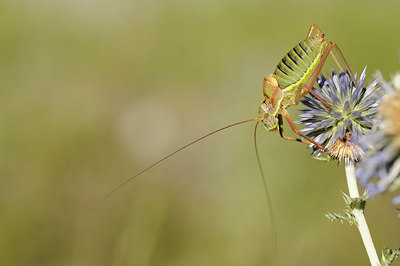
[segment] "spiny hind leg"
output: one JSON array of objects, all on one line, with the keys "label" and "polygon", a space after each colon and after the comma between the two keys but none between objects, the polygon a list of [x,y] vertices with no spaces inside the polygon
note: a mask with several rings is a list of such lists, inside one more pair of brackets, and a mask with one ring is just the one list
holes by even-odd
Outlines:
[{"label": "spiny hind leg", "polygon": [[[285,117],[290,126],[294,133],[295,133],[300,136],[304,138],[315,145],[320,149],[323,151],[328,151],[328,149],[327,149],[320,144],[316,142],[310,138],[306,136],[299,131],[290,117],[289,113],[285,110],[282,110],[282,113]],[[305,139],[301,139],[301,142],[306,143],[308,143],[303,140]],[[296,139],[295,139],[296,141],[298,140]]]},{"label": "spiny hind leg", "polygon": [[[323,66],[326,60],[326,59],[330,52],[333,46],[331,43],[329,43],[321,58],[321,59],[316,68],[304,85],[302,84],[299,85],[299,89],[306,88],[308,92],[313,93],[311,94],[315,95],[312,91],[311,87],[312,88],[317,78],[320,73]],[[300,95],[300,98],[306,94],[306,92],[302,92]],[[328,105],[326,106],[330,108],[330,106]],[[323,101],[325,105],[325,103],[327,102]]]},{"label": "spiny hind leg", "polygon": [[[336,64],[339,68],[341,72],[345,72],[344,69],[346,69],[355,85],[357,86],[357,82],[344,56],[337,44],[333,42],[329,42],[325,51],[317,68],[309,80],[311,82],[307,82],[307,86],[308,84],[311,88],[320,72],[328,54],[331,55]],[[333,48],[335,48],[344,64],[344,68],[337,58],[332,49]]]},{"label": "spiny hind leg", "polygon": [[338,52],[340,54],[341,58],[345,64],[345,67],[347,71],[349,71],[351,78],[356,85],[357,85],[357,83],[352,73],[348,64],[340,50],[336,44],[332,42],[329,42],[325,51],[322,56],[320,61],[315,70],[310,77],[306,83],[307,86],[311,88],[315,82],[318,76],[319,75],[328,55],[330,54],[334,58],[336,58],[337,63],[340,68],[341,66],[339,62],[338,62],[336,57],[333,55],[332,48],[335,47],[335,48]]},{"label": "spiny hind leg", "polygon": [[[331,110],[331,106],[324,100],[320,97],[312,90],[312,86],[313,86],[317,78],[320,73],[323,66],[326,60],[328,55],[330,54],[332,49],[336,44],[335,44],[331,42],[329,43],[328,43],[327,47],[322,56],[321,59],[316,68],[309,78],[306,83],[302,84],[300,84],[297,92],[296,93],[295,101],[297,102],[301,99],[300,98],[304,96],[309,92],[312,94],[328,107],[330,111]],[[299,90],[305,88],[306,90],[300,93]]]},{"label": "spiny hind leg", "polygon": [[[343,73],[345,68],[349,73],[352,79],[356,86],[357,86],[357,83],[351,70],[340,49],[337,44],[333,42],[329,42],[328,44],[327,51],[324,51],[330,53],[333,59],[339,68]],[[322,31],[320,29],[317,25],[312,24],[307,35],[307,38],[311,37],[312,35],[315,31],[319,34],[323,35]],[[336,56],[331,50],[332,47],[334,47],[340,56],[345,66],[344,68],[337,58]]]},{"label": "spiny hind leg", "polygon": [[308,34],[307,33],[307,38],[311,37],[314,31],[317,31],[319,35],[320,34],[323,34],[319,27],[317,25],[313,24],[310,26],[310,28]]},{"label": "spiny hind leg", "polygon": [[336,64],[339,68],[340,71],[344,73],[345,71],[343,67],[342,66],[342,65],[337,58],[335,54],[331,51],[330,54],[334,60]]}]

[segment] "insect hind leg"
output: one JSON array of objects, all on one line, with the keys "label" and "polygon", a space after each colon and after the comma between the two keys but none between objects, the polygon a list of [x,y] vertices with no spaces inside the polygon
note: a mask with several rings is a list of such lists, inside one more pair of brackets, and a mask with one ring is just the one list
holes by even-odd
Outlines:
[{"label": "insect hind leg", "polygon": [[[318,65],[315,70],[305,84],[300,84],[299,89],[301,88],[305,88],[309,92],[315,96],[325,105],[331,110],[331,108],[329,104],[321,98],[311,89],[320,73],[328,55],[331,55],[334,59],[336,58],[335,62],[338,64],[339,68],[343,69],[335,56],[332,51],[333,46],[337,50],[346,66],[345,68],[349,73],[351,77],[351,78],[357,87],[357,83],[352,73],[348,64],[340,50],[336,44],[332,42],[329,42],[324,52]],[[306,94],[306,91],[299,95],[299,92],[297,92],[295,101],[296,100],[297,101]]]},{"label": "insect hind leg", "polygon": [[[346,71],[348,71],[351,78],[356,86],[357,86],[357,82],[344,56],[337,44],[333,42],[329,42],[329,44],[328,45],[334,48],[335,48],[344,64]],[[339,62],[331,49],[330,49],[329,53],[333,58],[336,64],[337,64],[341,71],[345,72],[344,71],[341,64]]]},{"label": "insect hind leg", "polygon": [[322,31],[320,29],[317,25],[313,24],[310,27],[309,31],[307,35],[307,38],[311,37],[314,32],[315,32],[316,30],[317,34],[319,34],[323,35]]},{"label": "insect hind leg", "polygon": [[[328,45],[326,52],[330,54],[333,58],[338,67],[343,73],[345,68],[349,73],[351,77],[351,78],[357,87],[357,81],[356,81],[347,61],[346,61],[344,56],[337,44],[333,42],[329,42]],[[307,35],[307,38],[311,37],[315,31],[318,35],[324,35],[320,29],[317,25],[312,24]],[[334,48],[336,48],[335,49],[340,56],[340,57],[343,62],[345,67],[343,67],[331,49]]]}]

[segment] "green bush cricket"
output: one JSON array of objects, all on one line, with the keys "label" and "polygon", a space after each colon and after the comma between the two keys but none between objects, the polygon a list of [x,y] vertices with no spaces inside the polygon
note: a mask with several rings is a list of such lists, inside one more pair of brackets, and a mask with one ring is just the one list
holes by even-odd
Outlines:
[{"label": "green bush cricket", "polygon": [[[211,132],[185,145],[155,162],[133,176],[123,182],[106,194],[96,205],[97,206],[121,188],[134,179],[175,154],[197,142],[226,129],[238,125],[253,121],[256,121],[254,132],[254,141],[257,160],[267,198],[273,232],[273,238],[275,243],[274,233],[275,229],[271,200],[269,198],[269,194],[258,152],[256,140],[256,132],[258,124],[262,122],[267,131],[274,132],[279,131],[281,137],[286,140],[302,142],[308,145],[312,143],[317,147],[323,151],[327,151],[327,149],[312,139],[306,136],[299,131],[290,117],[287,108],[298,104],[301,98],[310,93],[323,102],[330,111],[331,108],[312,88],[328,56],[331,55],[341,72],[348,71],[354,83],[357,83],[342,53],[337,45],[332,42],[328,42],[319,27],[315,25],[311,25],[306,38],[289,51],[281,60],[273,73],[264,78],[263,85],[264,100],[259,107],[259,112],[258,117],[231,124]],[[288,137],[284,135],[283,124],[283,118],[284,116],[293,131],[302,138],[298,138]],[[341,59],[344,66],[344,68],[333,52],[332,48],[335,48]]]},{"label": "green bush cricket", "polygon": [[[253,121],[257,121],[257,126],[259,122],[263,122],[264,126],[270,132],[279,131],[281,137],[286,140],[301,142],[307,144],[312,143],[322,150],[326,151],[326,148],[303,134],[297,129],[290,117],[287,108],[293,105],[297,105],[302,97],[303,97],[309,92],[323,102],[329,108],[331,107],[320,97],[313,91],[312,87],[316,80],[325,62],[328,55],[331,55],[342,72],[346,69],[350,74],[354,83],[357,83],[342,53],[337,45],[332,42],[327,42],[324,35],[317,25],[311,25],[307,37],[287,53],[278,64],[273,74],[271,74],[264,78],[263,85],[263,91],[265,99],[259,107],[259,113],[258,117],[235,123],[226,126],[209,133],[185,145],[155,162],[117,186],[103,197],[98,204],[107,198],[113,193],[135,178],[173,155],[199,141],[228,128],[238,125]],[[294,133],[303,138],[285,137],[282,125],[283,121],[282,117],[285,117]],[[344,69],[332,51],[334,47],[339,54],[344,64]]]}]

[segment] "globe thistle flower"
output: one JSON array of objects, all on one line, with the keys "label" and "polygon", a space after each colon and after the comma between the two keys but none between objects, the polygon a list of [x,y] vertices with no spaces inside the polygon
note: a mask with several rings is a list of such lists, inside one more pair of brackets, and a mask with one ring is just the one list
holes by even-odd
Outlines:
[{"label": "globe thistle flower", "polygon": [[[384,93],[381,105],[378,110],[378,115],[379,121],[373,130],[364,137],[363,141],[371,148],[361,162],[357,165],[356,174],[360,180],[362,185],[367,188],[368,192],[371,196],[387,191],[393,191],[400,188],[400,121],[399,117],[400,111],[400,74],[397,74],[392,80],[391,84],[386,82],[379,73],[377,77],[382,87]],[[393,204],[400,204],[400,195],[391,200]]]},{"label": "globe thistle flower", "polygon": [[[375,93],[377,81],[372,82],[367,88],[364,88],[366,73],[366,67],[357,81],[357,87],[348,73],[341,73],[337,74],[333,71],[331,77],[326,78],[322,75],[318,81],[319,89],[313,89],[316,93],[330,105],[331,110],[315,96],[311,95],[302,99],[302,103],[310,108],[302,110],[299,115],[302,119],[296,123],[306,125],[301,131],[314,140],[327,148],[330,156],[341,161],[350,162],[354,162],[358,160],[364,155],[366,148],[359,140],[361,136],[371,130],[377,110],[379,99]],[[322,151],[317,148],[314,144],[309,144],[313,149],[313,154],[317,153],[317,157],[321,155]]]}]

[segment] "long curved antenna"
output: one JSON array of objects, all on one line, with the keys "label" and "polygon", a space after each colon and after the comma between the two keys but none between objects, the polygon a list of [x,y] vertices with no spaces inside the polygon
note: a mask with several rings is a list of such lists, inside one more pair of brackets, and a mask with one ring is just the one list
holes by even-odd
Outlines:
[{"label": "long curved antenna", "polygon": [[271,237],[275,250],[277,247],[276,226],[276,225],[273,208],[269,191],[267,183],[262,166],[260,159],[260,158],[257,145],[257,137],[256,139],[257,133],[257,129],[258,125],[261,120],[258,120],[255,126],[254,131],[254,139],[255,151],[258,165],[265,192],[267,202],[268,206],[268,210],[270,215],[271,233]]},{"label": "long curved antenna", "polygon": [[169,154],[152,164],[141,171],[135,175],[126,180],[119,185],[113,189],[108,193],[99,201],[97,203],[92,209],[96,208],[99,205],[105,200],[112,195],[112,194],[120,189],[135,178],[139,176],[152,168],[173,155],[197,142],[202,140],[214,134],[234,126],[253,121],[260,119],[258,118],[254,118],[252,119],[251,119],[235,123],[221,128],[211,132],[185,145],[173,152]]}]

